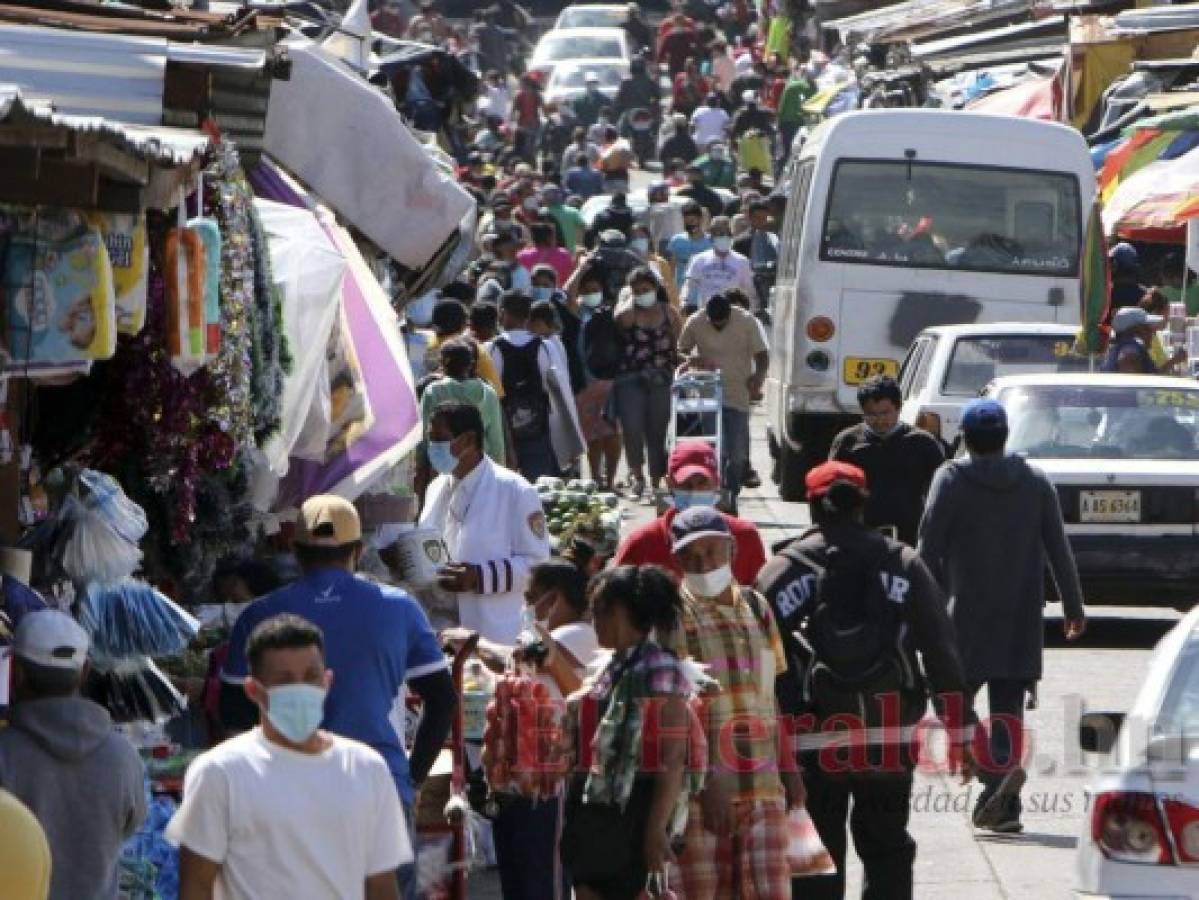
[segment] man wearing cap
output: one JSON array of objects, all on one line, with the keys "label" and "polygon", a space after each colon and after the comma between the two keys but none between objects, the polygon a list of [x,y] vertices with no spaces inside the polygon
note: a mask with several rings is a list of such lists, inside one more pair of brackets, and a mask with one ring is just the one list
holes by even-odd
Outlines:
[{"label": "man wearing cap", "polygon": [[[916,846],[907,829],[917,745],[916,726],[924,716],[931,695],[936,712],[954,738],[950,769],[960,765],[973,719],[943,594],[914,550],[867,527],[863,515],[868,495],[866,473],[849,463],[830,461],[811,470],[805,478],[813,525],[766,564],[756,584],[771,604],[787,653],[788,669],[774,684],[782,712],[810,720],[797,732],[799,756],[807,795],[806,806],[836,866],[836,874],[796,880],[792,896],[825,900],[840,900],[844,896],[847,817],[864,870],[868,897],[911,898]],[[837,696],[823,689],[820,673],[836,666],[838,658],[812,623],[829,617],[858,643],[865,644],[861,634],[875,634],[878,659],[863,659],[863,668],[878,675],[861,679],[862,695],[850,698],[856,727],[846,732],[848,721]],[[820,750],[832,743],[853,752],[866,766],[865,771],[827,764],[844,762],[844,755]]]},{"label": "man wearing cap", "polygon": [[1138,252],[1134,246],[1126,242],[1120,241],[1109,250],[1109,259],[1111,271],[1111,309],[1116,310],[1137,305],[1147,291],[1146,287],[1140,283],[1141,267]]},{"label": "man wearing cap", "polygon": [[508,193],[498,192],[491,199],[491,211],[482,217],[476,235],[478,241],[481,245],[487,235],[510,235],[521,246],[529,242],[529,235],[525,226],[513,218],[513,201]]},{"label": "man wearing cap", "polygon": [[[961,429],[969,457],[945,464],[934,477],[920,529],[919,553],[948,595],[968,687],[975,693],[986,686],[991,722],[1022,723],[1026,699],[1042,676],[1042,661],[1045,570],[1050,569],[1064,608],[1065,639],[1075,641],[1085,630],[1085,613],[1079,577],[1062,518],[1058,496],[1048,477],[1020,456],[1004,454],[1008,430],[1005,409],[992,398],[972,400],[963,411]],[[1022,766],[1022,733],[1002,725],[989,728],[989,763],[979,772],[985,788],[973,812],[975,827],[1007,834],[1022,830],[1020,792],[1027,776]]]},{"label": "man wearing cap", "polygon": [[[1162,317],[1151,315],[1144,309],[1138,306],[1126,306],[1116,310],[1112,318],[1113,339],[1101,366],[1101,371],[1105,373],[1138,374],[1154,375],[1163,373],[1154,362],[1149,349],[1157,329],[1163,322]],[[1173,361],[1177,361],[1180,357],[1176,355]],[[1181,358],[1185,358],[1184,350]]]},{"label": "man wearing cap", "polygon": [[25,614],[15,632],[12,673],[12,715],[9,727],[0,730],[0,786],[27,806],[43,827],[53,860],[49,897],[53,900],[117,900],[119,879],[118,862],[124,842],[137,831],[146,817],[144,767],[132,744],[115,732],[107,710],[78,694],[87,668],[89,637],[71,616],[56,610],[41,610]]},{"label": "man wearing cap", "polygon": [[[425,613],[416,600],[400,589],[365,580],[354,574],[363,552],[361,523],[352,503],[337,495],[316,495],[303,502],[295,526],[293,549],[304,576],[297,581],[253,602],[237,620],[230,638],[230,651],[223,668],[222,713],[230,706],[230,694],[239,695],[251,673],[246,651],[250,635],[261,622],[286,613],[309,621],[323,632],[327,665],[335,674],[324,708],[323,727],[330,732],[365,743],[381,754],[387,763],[407,815],[411,816],[416,787],[425,779],[449,732],[458,700],[446,661]],[[423,699],[423,710],[410,760],[390,715],[405,683]],[[411,865],[400,872],[402,889],[415,890]]]},{"label": "man wearing cap", "polygon": [[692,369],[720,372],[722,389],[721,427],[721,465],[731,510],[735,513],[743,478],[750,455],[750,439],[749,420],[752,401],[760,397],[769,365],[769,353],[760,323],[748,312],[733,304],[726,293],[720,291],[708,298],[703,309],[690,316],[683,328],[679,341],[678,351],[687,358],[684,366]]},{"label": "man wearing cap", "polygon": [[749,297],[755,296],[756,290],[753,279],[752,267],[748,259],[732,249],[732,226],[729,218],[719,215],[712,220],[708,230],[712,243],[712,248],[697,255],[690,261],[681,293],[684,306],[689,313],[703,307],[712,296],[732,288],[739,288]]},{"label": "man wearing cap", "polygon": [[685,897],[703,900],[732,897],[767,900],[790,896],[786,818],[787,809],[803,803],[803,786],[792,760],[780,758],[777,705],[772,685],[788,667],[781,638],[768,602],[751,588],[737,584],[732,569],[736,546],[726,518],[711,506],[694,506],[680,513],[670,524],[671,548],[677,568],[683,570],[681,623],[673,634],[658,636],[662,646],[707,667],[706,673],[718,683],[721,690],[709,698],[701,715],[709,750],[706,784],[699,801],[692,801],[679,862]]},{"label": "man wearing cap", "polygon": [[[678,514],[694,506],[715,506],[720,486],[720,466],[711,444],[701,440],[684,440],[677,442],[669,457],[667,482],[672,494],[672,505],[661,517],[637,528],[622,541],[614,560],[614,565],[661,565],[680,577],[683,573],[671,550],[671,527]],[[732,561],[733,572],[737,582],[744,585],[752,584],[765,561],[765,551],[761,535],[751,522],[728,515],[723,516],[736,546]]]}]

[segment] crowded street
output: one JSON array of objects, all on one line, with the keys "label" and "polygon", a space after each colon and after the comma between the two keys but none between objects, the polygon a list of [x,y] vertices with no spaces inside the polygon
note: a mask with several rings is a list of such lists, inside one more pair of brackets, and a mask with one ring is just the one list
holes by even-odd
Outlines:
[{"label": "crowded street", "polygon": [[0,900],[1199,900],[1199,5],[1111,0],[302,0],[12,0],[0,4]]}]

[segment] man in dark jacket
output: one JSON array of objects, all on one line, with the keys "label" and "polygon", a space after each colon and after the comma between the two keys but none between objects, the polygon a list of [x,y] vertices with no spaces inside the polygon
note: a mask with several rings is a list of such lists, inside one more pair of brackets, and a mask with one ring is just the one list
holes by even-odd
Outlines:
[{"label": "man in dark jacket", "polygon": [[934,475],[946,458],[941,443],[932,434],[898,421],[902,406],[902,393],[894,379],[883,375],[864,382],[858,390],[858,400],[863,413],[863,422],[840,433],[832,443],[829,458],[854,464],[865,471],[870,485],[870,496],[865,509],[865,521],[870,527],[892,529],[894,537],[911,546],[916,544],[925,498]]},{"label": "man in dark jacket", "polygon": [[[788,670],[775,681],[780,709],[793,718],[807,794],[806,805],[838,873],[793,882],[793,896],[821,900],[840,900],[844,894],[847,816],[865,871],[865,897],[911,900],[916,846],[907,829],[918,742],[916,724],[925,716],[930,688],[934,707],[952,737],[948,766],[968,777],[973,765],[967,738],[974,719],[942,593],[915,551],[868,528],[862,519],[867,497],[867,477],[857,466],[831,461],[812,470],[805,479],[814,526],[766,563],[755,586],[770,602],[788,653]],[[853,680],[862,689],[848,693],[837,686],[836,678],[851,676],[828,639],[827,621],[854,637],[855,648],[867,645],[860,635],[874,633],[876,652],[863,654],[867,677]],[[886,623],[871,632],[871,622]]]},{"label": "man in dark jacket", "polygon": [[107,710],[78,694],[85,674],[89,644],[88,635],[76,621],[61,611],[44,609],[23,616],[14,639],[13,714],[11,726],[0,730],[0,786],[20,799],[37,818],[45,832],[53,860],[49,900],[116,900],[118,893],[118,863],[123,843],[139,829],[146,816],[144,767],[134,747],[115,731]]},{"label": "man in dark jacket", "polygon": [[979,771],[984,787],[973,814],[974,826],[1006,834],[1022,830],[1020,793],[1027,776],[1021,765],[1023,716],[1026,698],[1042,675],[1044,576],[1048,564],[1065,609],[1065,639],[1075,641],[1085,630],[1085,612],[1079,578],[1062,519],[1057,493],[1048,478],[1017,455],[1004,455],[1008,430],[1005,409],[992,399],[978,399],[965,406],[961,429],[970,458],[947,463],[934,478],[920,530],[919,553],[948,595],[968,685],[974,693],[986,686],[989,700],[989,758]]}]

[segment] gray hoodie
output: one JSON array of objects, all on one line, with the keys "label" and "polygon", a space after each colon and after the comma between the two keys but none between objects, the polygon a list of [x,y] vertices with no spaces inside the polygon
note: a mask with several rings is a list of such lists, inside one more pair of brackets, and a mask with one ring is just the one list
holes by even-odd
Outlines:
[{"label": "gray hoodie", "polygon": [[118,893],[118,860],[123,842],[138,829],[145,818],[144,767],[136,751],[124,737],[114,732],[109,713],[98,705],[79,696],[25,701],[13,706],[11,726],[0,730],[0,786],[10,791],[29,807],[44,828],[52,856],[51,900],[116,900]]},{"label": "gray hoodie", "polygon": [[967,682],[975,687],[990,679],[1039,680],[1042,673],[1044,581],[1047,564],[1055,580],[1068,618],[1083,617],[1082,593],[1072,552],[1066,535],[1056,491],[1046,476],[1017,455],[954,460],[939,469],[932,483],[920,529],[919,553],[950,598],[950,607]]}]

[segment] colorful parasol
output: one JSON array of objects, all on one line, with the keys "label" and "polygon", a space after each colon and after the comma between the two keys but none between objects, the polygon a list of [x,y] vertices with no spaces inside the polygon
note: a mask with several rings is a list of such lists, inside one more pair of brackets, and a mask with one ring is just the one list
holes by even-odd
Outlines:
[{"label": "colorful parasol", "polygon": [[1110,266],[1098,200],[1093,206],[1087,223],[1081,271],[1080,299],[1081,303],[1080,318],[1082,325],[1076,343],[1078,351],[1085,354],[1096,354],[1104,346],[1105,338],[1101,325],[1106,317],[1110,294]]},{"label": "colorful parasol", "polygon": [[1182,229],[1186,218],[1199,214],[1199,150],[1194,150],[1176,159],[1157,159],[1121,181],[1105,202],[1103,218],[1107,233],[1138,241],[1180,243],[1183,239]]}]

